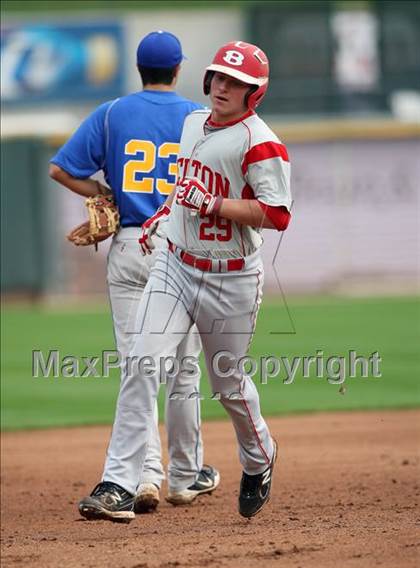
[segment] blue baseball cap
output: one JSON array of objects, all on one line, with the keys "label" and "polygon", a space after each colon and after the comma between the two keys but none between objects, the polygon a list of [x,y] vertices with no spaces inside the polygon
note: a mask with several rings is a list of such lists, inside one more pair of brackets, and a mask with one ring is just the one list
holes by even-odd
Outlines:
[{"label": "blue baseball cap", "polygon": [[144,67],[161,68],[172,68],[179,64],[184,58],[182,51],[181,43],[176,36],[169,32],[159,30],[146,35],[141,41],[137,49],[137,64]]}]

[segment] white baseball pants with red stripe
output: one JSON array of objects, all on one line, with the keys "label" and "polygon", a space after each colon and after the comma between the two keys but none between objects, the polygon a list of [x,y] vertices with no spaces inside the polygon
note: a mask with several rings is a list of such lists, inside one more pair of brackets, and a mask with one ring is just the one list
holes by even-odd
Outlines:
[{"label": "white baseball pants with red stripe", "polygon": [[131,493],[135,492],[138,481],[138,472],[143,469],[147,452],[147,443],[153,422],[153,413],[161,379],[158,362],[163,358],[174,356],[179,345],[195,323],[200,334],[211,386],[232,419],[239,446],[239,455],[244,471],[251,475],[263,472],[268,466],[273,455],[273,442],[267,426],[261,414],[258,393],[251,378],[235,370],[227,377],[222,375],[232,370],[230,358],[220,359],[215,369],[214,361],[221,352],[228,351],[236,361],[246,354],[251,340],[262,295],[263,266],[258,251],[245,259],[243,270],[224,273],[203,272],[180,262],[172,252],[167,250],[160,253],[152,270],[139,307],[136,323],[137,332],[130,358],[137,358],[138,363],[123,377],[112,434],[106,461],[103,479],[117,483]]}]

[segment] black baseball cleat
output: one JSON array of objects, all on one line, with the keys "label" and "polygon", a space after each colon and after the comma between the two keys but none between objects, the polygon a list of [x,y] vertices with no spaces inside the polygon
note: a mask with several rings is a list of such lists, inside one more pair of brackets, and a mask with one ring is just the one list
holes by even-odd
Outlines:
[{"label": "black baseball cleat", "polygon": [[192,503],[199,495],[212,493],[218,486],[220,482],[220,474],[213,466],[203,465],[203,468],[201,469],[195,482],[186,489],[179,492],[169,492],[166,498],[168,502],[174,505],[184,505]]},{"label": "black baseball cleat", "polygon": [[249,475],[243,472],[240,486],[239,505],[239,513],[244,517],[249,518],[254,516],[261,511],[265,504],[269,502],[273,471],[277,455],[277,442],[273,439],[274,447],[274,454],[270,465],[265,471],[260,474],[254,475]]},{"label": "black baseball cleat", "polygon": [[116,522],[123,522],[128,523],[135,518],[134,507],[134,496],[118,485],[114,483],[105,481],[100,483],[95,487],[90,496],[86,497],[79,502],[79,511],[82,516],[89,520],[110,520]]}]

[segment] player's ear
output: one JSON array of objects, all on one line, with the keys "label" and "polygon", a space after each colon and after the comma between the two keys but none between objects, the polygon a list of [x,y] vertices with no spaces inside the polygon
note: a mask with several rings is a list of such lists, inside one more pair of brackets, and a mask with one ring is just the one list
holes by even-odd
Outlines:
[{"label": "player's ear", "polygon": [[172,84],[174,85],[177,83],[179,76],[181,68],[181,64],[177,64],[173,69],[173,77]]},{"label": "player's ear", "polygon": [[136,66],[138,72],[143,85],[144,86],[143,80],[141,72],[141,68],[137,63]]}]

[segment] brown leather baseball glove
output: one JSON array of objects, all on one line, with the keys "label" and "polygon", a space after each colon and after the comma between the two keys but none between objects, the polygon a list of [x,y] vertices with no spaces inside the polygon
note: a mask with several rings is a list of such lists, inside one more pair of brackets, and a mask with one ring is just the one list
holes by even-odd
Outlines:
[{"label": "brown leather baseball glove", "polygon": [[88,210],[89,220],[74,228],[67,236],[68,240],[77,246],[83,246],[94,245],[97,249],[97,244],[114,234],[119,229],[119,215],[118,210],[112,196],[108,195],[98,195],[86,199],[85,203]]}]

